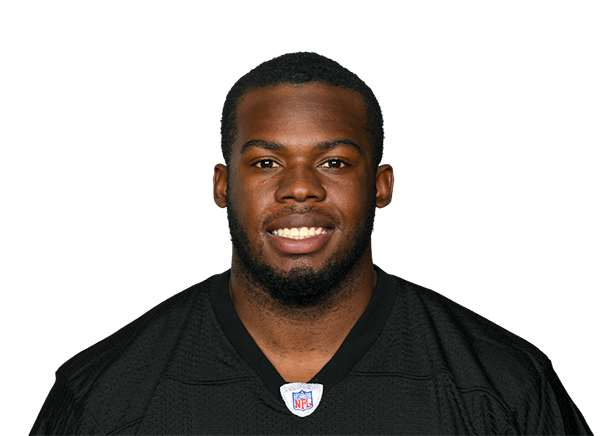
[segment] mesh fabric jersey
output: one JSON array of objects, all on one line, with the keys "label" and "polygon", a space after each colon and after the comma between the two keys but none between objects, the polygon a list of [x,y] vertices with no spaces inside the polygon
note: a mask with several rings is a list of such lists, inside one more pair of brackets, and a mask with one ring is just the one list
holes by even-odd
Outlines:
[{"label": "mesh fabric jersey", "polygon": [[378,270],[378,282],[371,302],[331,361],[310,382],[323,384],[322,401],[310,416],[297,417],[288,410],[278,390],[284,381],[251,338],[235,312],[228,291],[228,272],[215,276],[172,297],[111,336],[73,357],[57,370],[56,381],[34,425],[31,434],[437,434],[592,434],[580,413],[560,383],[547,357],[531,344],[439,294]]}]

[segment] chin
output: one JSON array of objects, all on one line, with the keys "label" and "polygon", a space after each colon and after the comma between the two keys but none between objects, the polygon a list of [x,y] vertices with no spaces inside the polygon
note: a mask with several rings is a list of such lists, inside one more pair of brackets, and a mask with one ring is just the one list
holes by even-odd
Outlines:
[{"label": "chin", "polygon": [[[276,267],[266,262],[261,250],[255,253],[251,250],[247,236],[244,232],[240,232],[240,227],[232,228],[232,239],[236,261],[246,277],[259,289],[268,295],[273,300],[285,306],[293,308],[313,307],[323,303],[335,295],[352,280],[353,272],[365,255],[370,245],[370,229],[368,225],[352,235],[350,245],[345,249],[341,249],[324,261],[314,262],[302,255],[290,255],[286,256],[292,265],[287,268]],[[237,224],[234,217],[233,224]]]}]

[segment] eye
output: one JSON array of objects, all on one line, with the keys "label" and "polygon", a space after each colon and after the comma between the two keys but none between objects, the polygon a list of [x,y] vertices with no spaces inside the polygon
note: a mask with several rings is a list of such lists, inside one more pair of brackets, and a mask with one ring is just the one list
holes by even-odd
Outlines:
[{"label": "eye", "polygon": [[265,169],[281,167],[278,163],[273,160],[269,159],[264,159],[255,163],[254,166],[256,167]]},{"label": "eye", "polygon": [[339,159],[330,159],[322,164],[321,166],[326,168],[337,169],[343,168],[343,167],[347,165],[346,163]]}]

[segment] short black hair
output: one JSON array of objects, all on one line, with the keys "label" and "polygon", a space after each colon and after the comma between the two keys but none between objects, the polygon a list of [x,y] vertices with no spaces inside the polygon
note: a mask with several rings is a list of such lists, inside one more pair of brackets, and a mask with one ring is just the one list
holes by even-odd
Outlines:
[{"label": "short black hair", "polygon": [[321,55],[310,52],[298,52],[285,54],[265,62],[261,64],[240,78],[228,93],[224,104],[221,122],[221,147],[226,164],[229,165],[232,150],[232,146],[237,134],[236,123],[236,114],[239,101],[249,91],[257,88],[287,84],[321,83],[357,91],[363,99],[366,112],[367,123],[366,128],[370,139],[372,150],[373,168],[377,167],[381,161],[383,150],[383,119],[381,109],[377,100],[371,89],[358,76],[334,61]]}]

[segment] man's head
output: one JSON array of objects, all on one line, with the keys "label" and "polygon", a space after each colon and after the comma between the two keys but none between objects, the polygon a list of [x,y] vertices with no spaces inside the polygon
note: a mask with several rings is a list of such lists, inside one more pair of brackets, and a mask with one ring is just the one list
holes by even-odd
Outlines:
[{"label": "man's head", "polygon": [[221,122],[221,148],[227,166],[231,155],[231,148],[237,133],[236,112],[240,99],[250,90],[263,87],[270,87],[282,84],[291,84],[298,85],[310,83],[320,83],[356,91],[362,97],[366,114],[366,127],[372,148],[373,164],[375,168],[380,162],[382,157],[384,136],[382,112],[378,102],[371,89],[358,76],[334,61],[318,54],[307,52],[285,54],[261,64],[240,78],[228,93],[224,104]]},{"label": "man's head", "polygon": [[[285,79],[274,83],[275,70],[269,68],[270,74],[267,86],[249,86],[239,95],[229,116],[235,125],[230,144],[224,148],[228,166],[215,166],[215,202],[222,207],[227,207],[233,246],[233,264],[274,299],[287,306],[301,307],[314,305],[335,294],[361,261],[370,260],[370,239],[376,206],[383,207],[391,201],[393,178],[391,166],[378,166],[381,148],[373,147],[373,131],[369,128],[371,119],[364,96],[353,88],[330,84],[338,76],[328,73],[329,82],[308,79],[296,84]],[[298,80],[307,78],[312,64],[338,64],[317,55],[304,53],[282,56],[306,58],[310,65]],[[295,78],[279,65],[277,71]],[[269,62],[279,63],[279,58]]]}]

